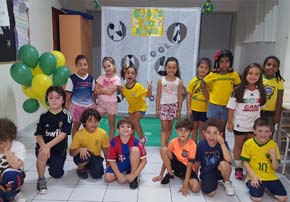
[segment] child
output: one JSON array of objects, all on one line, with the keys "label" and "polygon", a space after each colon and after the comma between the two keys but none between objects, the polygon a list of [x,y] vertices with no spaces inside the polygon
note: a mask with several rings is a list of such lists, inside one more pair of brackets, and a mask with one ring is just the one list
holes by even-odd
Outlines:
[{"label": "child", "polygon": [[16,140],[17,128],[13,122],[6,118],[0,118],[0,163],[1,161],[0,168],[0,201],[6,202],[14,200],[18,202],[26,202],[27,200],[20,191],[20,189],[23,184],[25,176],[23,165],[24,160],[26,155],[26,151],[24,145]]},{"label": "child", "polygon": [[105,181],[109,183],[116,180],[122,184],[129,182],[130,184],[130,188],[134,189],[138,188],[138,177],[145,166],[147,162],[146,156],[146,152],[143,145],[139,141],[139,140],[134,137],[134,126],[132,121],[128,118],[123,118],[118,121],[117,127],[119,132],[119,136],[114,137],[110,143],[107,160],[109,161],[109,166],[106,171],[105,176]]},{"label": "child", "polygon": [[70,76],[67,82],[66,89],[67,95],[66,104],[66,108],[70,110],[73,116],[74,122],[73,121],[72,138],[79,129],[81,123],[80,121],[80,117],[83,111],[88,108],[96,108],[95,102],[95,98],[93,94],[94,86],[95,85],[94,80],[92,76],[88,74],[88,60],[86,56],[82,55],[78,55],[75,59],[75,64],[78,71]]},{"label": "child", "polygon": [[243,145],[245,141],[253,136],[253,124],[256,119],[260,116],[260,108],[265,104],[266,100],[266,95],[263,84],[262,79],[262,75],[263,71],[261,66],[256,63],[252,63],[246,67],[244,71],[242,76],[241,83],[234,91],[227,105],[228,109],[228,119],[227,128],[230,132],[234,132],[235,138],[233,153],[235,161],[235,178],[241,180],[243,179],[243,170],[242,165],[240,159],[240,155]]},{"label": "child", "polygon": [[201,89],[201,82],[204,77],[210,72],[211,67],[211,63],[210,59],[206,58],[201,58],[198,63],[197,68],[197,76],[196,76],[192,79],[188,85],[186,90],[187,92],[187,116],[191,117],[193,122],[192,139],[196,142],[197,142],[197,138],[198,132],[199,130],[200,135],[200,139],[198,140],[203,140],[204,138],[202,133],[201,132],[207,119],[206,113],[207,111],[208,106],[206,98]]},{"label": "child", "polygon": [[263,82],[267,96],[267,101],[265,105],[263,107],[261,111],[261,117],[270,117],[273,121],[275,123],[279,123],[281,114],[283,98],[284,84],[283,85],[284,80],[281,75],[280,72],[279,68],[280,66],[280,62],[278,58],[274,56],[268,56],[264,61],[263,65],[264,71]]},{"label": "child", "polygon": [[121,78],[126,79],[126,83],[123,88],[122,91],[123,96],[126,98],[129,106],[128,109],[129,117],[132,121],[133,120],[136,131],[138,133],[140,142],[144,145],[145,145],[147,140],[146,139],[143,133],[142,128],[140,124],[140,120],[145,113],[147,109],[147,104],[145,98],[146,97],[152,97],[152,82],[148,83],[148,89],[145,89],[140,83],[136,81],[137,73],[137,69],[133,66],[127,66],[129,67],[124,66],[121,70]]},{"label": "child", "polygon": [[202,192],[209,196],[214,196],[217,189],[218,181],[222,179],[226,194],[231,196],[234,195],[234,190],[232,186],[230,181],[231,169],[231,154],[227,142],[223,139],[222,134],[220,127],[220,122],[216,119],[208,119],[206,123],[204,132],[205,140],[199,142],[197,146],[196,165],[197,171],[200,166],[200,172],[201,188]]},{"label": "child", "polygon": [[78,167],[77,172],[79,178],[84,179],[89,178],[87,173],[86,168],[89,168],[92,178],[99,178],[103,176],[104,172],[103,162],[103,158],[101,154],[101,149],[106,159],[109,145],[107,136],[106,132],[102,129],[98,127],[99,121],[102,119],[98,112],[94,109],[86,109],[83,113],[80,120],[84,127],[78,131],[72,141],[70,149],[70,155],[73,156],[74,161]]},{"label": "child", "polygon": [[256,120],[253,125],[255,136],[244,143],[240,158],[241,158],[243,166],[247,170],[249,180],[247,184],[249,189],[250,196],[252,200],[258,202],[263,200],[264,189],[267,188],[274,196],[277,201],[282,202],[287,201],[287,193],[283,185],[275,172],[279,165],[280,156],[279,149],[276,143],[271,138],[274,129],[272,120],[269,118],[265,118],[261,117]]},{"label": "child", "polygon": [[102,64],[105,74],[100,76],[96,81],[95,92],[98,96],[98,101],[97,110],[100,114],[102,116],[107,113],[110,128],[109,135],[109,141],[114,137],[115,129],[115,120],[118,109],[117,102],[116,92],[118,87],[120,87],[120,79],[116,74],[115,60],[111,57],[104,57],[102,61]]},{"label": "child", "polygon": [[[182,119],[177,122],[175,127],[178,137],[171,140],[168,147],[163,147],[161,150],[161,157],[163,161],[163,166],[162,166],[160,175],[153,178],[153,181],[160,181],[161,179],[161,184],[168,184],[171,178],[173,178],[173,174],[179,177],[183,180],[183,185],[179,191],[185,196],[189,194],[188,187],[189,187],[191,191],[195,193],[199,191],[200,187],[194,164],[195,157],[196,153],[196,145],[194,141],[190,137],[191,132],[193,128],[192,121],[189,119]],[[166,168],[168,172],[163,179],[164,167]]]},{"label": "child", "polygon": [[218,119],[221,123],[221,132],[223,137],[225,138],[225,127],[228,117],[228,111],[226,106],[234,88],[236,86],[240,83],[240,79],[238,74],[234,71],[232,67],[233,63],[233,56],[230,50],[223,50],[221,51],[217,51],[214,56],[215,63],[214,64],[214,69],[211,73],[204,77],[202,85],[202,89],[209,101],[208,105],[207,118],[213,118]]},{"label": "child", "polygon": [[161,77],[161,78],[158,82],[156,100],[156,114],[159,118],[161,123],[161,147],[167,146],[172,132],[172,128],[173,124],[175,118],[179,118],[181,116],[182,102],[182,96],[183,84],[180,78],[180,71],[177,59],[173,57],[169,57],[166,61],[165,66],[165,76]]},{"label": "child", "polygon": [[63,176],[64,172],[63,167],[66,159],[67,143],[67,137],[71,132],[72,119],[70,115],[64,108],[65,106],[66,94],[62,87],[52,86],[47,89],[46,96],[46,101],[48,102],[49,110],[45,113],[41,115],[39,120],[35,134],[36,138],[36,144],[35,151],[37,159],[36,164],[38,174],[37,189],[40,194],[46,194],[47,190],[46,180],[44,176],[45,170],[46,165],[50,166],[48,170],[50,175],[55,178],[59,178]]}]

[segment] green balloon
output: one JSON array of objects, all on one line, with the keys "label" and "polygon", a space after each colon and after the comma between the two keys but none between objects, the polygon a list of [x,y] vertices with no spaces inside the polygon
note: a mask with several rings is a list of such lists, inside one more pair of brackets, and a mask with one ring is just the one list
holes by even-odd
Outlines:
[{"label": "green balloon", "polygon": [[32,73],[30,68],[22,62],[18,62],[16,63],[15,63],[11,66],[10,71],[11,76],[16,82],[20,84],[28,87],[31,86],[32,78]]},{"label": "green balloon", "polygon": [[57,68],[55,72],[53,73],[52,82],[53,80],[53,85],[60,86],[62,86],[67,83],[67,81],[71,73],[70,69],[69,68],[65,66],[60,66],[62,67]]},{"label": "green balloon", "polygon": [[23,106],[24,111],[28,113],[32,113],[36,112],[39,108],[39,102],[35,99],[31,99],[33,98],[29,99],[28,99],[24,101]]},{"label": "green balloon", "polygon": [[30,45],[27,44],[22,46],[21,47],[19,50],[19,57],[21,61],[22,61],[28,66],[33,68],[37,66],[39,58],[39,54],[36,48]]},{"label": "green balloon", "polygon": [[55,57],[52,53],[48,52],[47,52],[45,53],[44,53],[40,56],[39,63],[42,70],[46,75],[50,75],[55,71],[56,67],[57,61]]}]

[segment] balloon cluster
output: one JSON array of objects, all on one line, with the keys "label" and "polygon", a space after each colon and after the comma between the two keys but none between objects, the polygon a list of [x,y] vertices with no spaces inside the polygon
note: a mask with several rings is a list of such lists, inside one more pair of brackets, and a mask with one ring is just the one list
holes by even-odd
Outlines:
[{"label": "balloon cluster", "polygon": [[19,53],[18,53],[20,61],[13,64],[10,69],[10,74],[14,81],[22,85],[22,91],[29,99],[25,100],[23,104],[23,109],[28,113],[32,113],[38,110],[39,106],[39,101],[43,107],[47,108],[47,103],[45,97],[46,91],[51,85],[62,86],[66,84],[67,80],[71,73],[70,69],[65,65],[65,57],[61,52],[57,51],[45,52],[39,58],[39,54],[36,48],[30,45],[24,45],[19,49]]}]

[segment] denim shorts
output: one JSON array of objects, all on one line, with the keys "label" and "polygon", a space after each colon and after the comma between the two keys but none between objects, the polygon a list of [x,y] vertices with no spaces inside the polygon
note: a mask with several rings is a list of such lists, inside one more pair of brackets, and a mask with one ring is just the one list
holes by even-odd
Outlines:
[{"label": "denim shorts", "polygon": [[218,105],[210,103],[208,105],[207,118],[212,118],[226,120],[228,119],[228,108],[225,106]]}]

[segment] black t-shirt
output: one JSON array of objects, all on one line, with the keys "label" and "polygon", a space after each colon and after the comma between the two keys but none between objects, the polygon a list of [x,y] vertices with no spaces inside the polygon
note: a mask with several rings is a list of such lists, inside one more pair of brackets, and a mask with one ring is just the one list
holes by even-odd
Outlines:
[{"label": "black t-shirt", "polygon": [[[48,143],[61,133],[65,133],[67,134],[65,135],[70,135],[72,126],[72,119],[70,114],[65,109],[57,114],[53,114],[49,111],[41,115],[37,127],[35,134],[35,136],[40,135],[42,136],[45,143]],[[67,146],[67,136],[63,140],[51,148],[50,152],[54,155],[62,155],[66,154]],[[36,142],[36,147],[38,150],[40,146]]]}]

